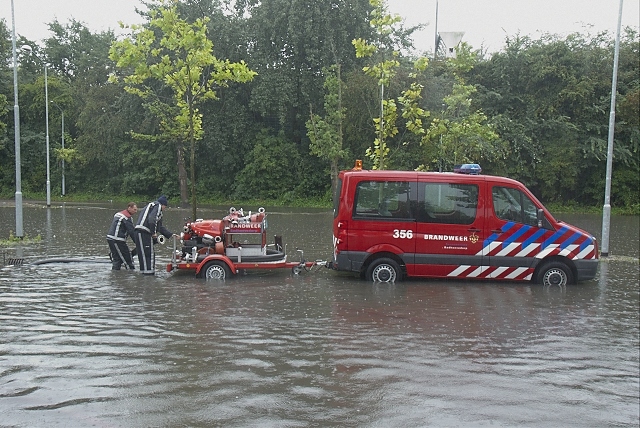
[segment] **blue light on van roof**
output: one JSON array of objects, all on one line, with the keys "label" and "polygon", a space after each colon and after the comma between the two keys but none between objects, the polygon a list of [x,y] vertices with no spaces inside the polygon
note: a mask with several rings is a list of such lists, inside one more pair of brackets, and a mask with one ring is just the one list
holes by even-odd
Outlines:
[{"label": "blue light on van roof", "polygon": [[454,168],[454,172],[457,173],[476,175],[481,174],[482,170],[479,164],[461,164],[459,165],[455,165]]}]

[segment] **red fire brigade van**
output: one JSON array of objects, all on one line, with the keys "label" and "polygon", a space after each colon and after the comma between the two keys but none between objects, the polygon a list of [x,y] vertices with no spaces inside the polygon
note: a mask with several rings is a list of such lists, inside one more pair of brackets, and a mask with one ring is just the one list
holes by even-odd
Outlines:
[{"label": "red fire brigade van", "polygon": [[584,231],[555,219],[523,184],[511,179],[481,174],[478,164],[459,165],[453,173],[363,170],[358,160],[355,169],[341,172],[334,202],[333,243],[334,252],[331,266],[337,270],[358,272],[367,280],[383,282],[402,280],[403,276],[528,281],[560,286],[595,277],[599,258],[596,238]]}]

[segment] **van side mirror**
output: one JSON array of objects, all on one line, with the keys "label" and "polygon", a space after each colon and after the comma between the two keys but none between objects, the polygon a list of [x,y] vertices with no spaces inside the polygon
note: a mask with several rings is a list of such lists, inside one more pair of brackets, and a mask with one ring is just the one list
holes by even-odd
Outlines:
[{"label": "van side mirror", "polygon": [[542,228],[543,227],[544,211],[543,209],[538,209],[537,212],[537,226],[538,228]]}]

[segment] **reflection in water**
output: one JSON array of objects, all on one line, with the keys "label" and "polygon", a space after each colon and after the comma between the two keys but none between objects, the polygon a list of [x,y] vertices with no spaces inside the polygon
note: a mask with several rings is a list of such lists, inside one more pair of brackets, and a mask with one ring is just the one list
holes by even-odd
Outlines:
[{"label": "reflection in water", "polygon": [[46,228],[45,226],[46,233],[45,238],[46,236],[46,242],[51,244],[53,236],[53,231],[51,219],[51,210],[50,208],[46,208]]},{"label": "reflection in water", "polygon": [[[0,268],[0,410],[3,426],[127,427],[294,426],[638,426],[638,256],[631,244],[621,245],[612,234],[612,252],[629,247],[629,253],[602,263],[597,280],[559,289],[518,283],[410,281],[394,284],[370,284],[350,275],[323,270],[294,277],[289,271],[255,272],[222,283],[201,281],[188,272],[168,274],[160,268],[154,278],[127,271],[112,271],[103,263],[79,263]],[[57,256],[105,259],[107,251],[104,235],[117,206],[81,206],[45,209],[36,206],[25,209],[25,231],[42,233],[44,242],[18,248],[28,260]],[[307,259],[328,258],[331,250],[331,213],[323,211],[280,211],[270,214],[269,225],[274,234],[283,234],[290,255],[297,246],[304,248]],[[178,230],[186,211],[168,209],[164,220],[170,229]],[[12,208],[0,207],[0,225],[13,223]],[[168,261],[170,248],[159,248],[159,260]],[[567,219],[589,229],[583,222]]]},{"label": "reflection in water", "polygon": [[608,274],[609,260],[607,259],[603,259],[599,265],[599,273],[598,284],[600,289],[603,294],[606,290],[606,287],[608,279]]}]

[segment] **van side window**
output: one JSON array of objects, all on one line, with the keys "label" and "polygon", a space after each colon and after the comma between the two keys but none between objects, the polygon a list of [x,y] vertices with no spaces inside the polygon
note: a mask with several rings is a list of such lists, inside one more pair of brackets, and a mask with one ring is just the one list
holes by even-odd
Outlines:
[{"label": "van side window", "polygon": [[517,189],[505,187],[495,186],[492,190],[494,212],[497,217],[503,220],[521,223],[533,226],[537,226],[537,207],[526,194]]},{"label": "van side window", "polygon": [[382,219],[386,218],[393,219],[413,219],[410,208],[410,187],[409,182],[383,181],[364,181],[359,183],[356,188],[354,210],[354,218],[359,218]]},{"label": "van side window", "polygon": [[418,221],[429,223],[456,224],[471,224],[475,221],[478,203],[478,186],[471,184],[441,183],[420,183],[419,196],[420,199],[418,213]]}]

